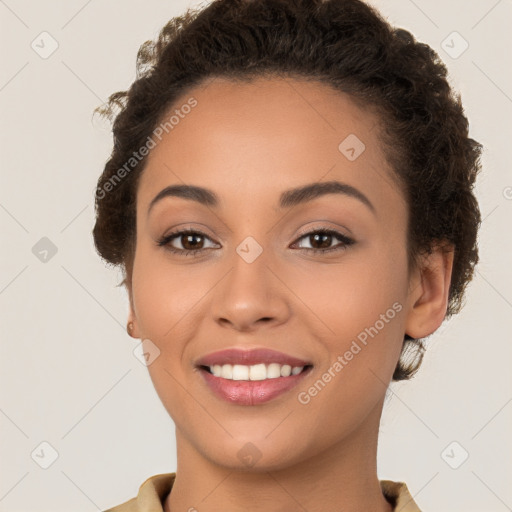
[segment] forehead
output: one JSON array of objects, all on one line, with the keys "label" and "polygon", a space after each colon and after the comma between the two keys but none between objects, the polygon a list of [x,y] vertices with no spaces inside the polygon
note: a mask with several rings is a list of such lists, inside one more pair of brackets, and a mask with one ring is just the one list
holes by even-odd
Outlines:
[{"label": "forehead", "polygon": [[388,187],[388,194],[398,194],[377,135],[379,120],[375,114],[358,106],[349,96],[321,83],[287,78],[260,78],[248,83],[216,78],[203,85],[190,90],[177,99],[163,120],[173,119],[155,140],[156,146],[151,150],[139,184],[138,205],[146,208],[157,193],[170,184],[193,184],[217,190],[220,196],[242,205],[250,198],[273,196],[276,203],[280,191],[307,183],[338,179],[364,189],[379,202],[378,196]]}]

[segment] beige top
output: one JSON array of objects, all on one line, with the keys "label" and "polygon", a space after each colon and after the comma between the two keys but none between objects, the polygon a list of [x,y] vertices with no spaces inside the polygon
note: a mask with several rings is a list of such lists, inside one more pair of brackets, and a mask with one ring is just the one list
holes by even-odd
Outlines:
[{"label": "beige top", "polygon": [[[133,498],[122,504],[109,509],[103,512],[163,512],[163,505],[166,498],[170,492],[175,479],[176,473],[167,473],[165,474],[159,474],[146,479],[140,487],[137,497]],[[411,496],[404,482],[396,482],[388,480],[381,480],[380,482],[383,493],[386,498],[393,506],[393,510],[397,512],[421,512],[419,508]]]}]

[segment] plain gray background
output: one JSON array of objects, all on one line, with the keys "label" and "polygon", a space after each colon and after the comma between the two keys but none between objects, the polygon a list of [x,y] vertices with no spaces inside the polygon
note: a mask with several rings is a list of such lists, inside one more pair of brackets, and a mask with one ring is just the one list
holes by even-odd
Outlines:
[{"label": "plain gray background", "polygon": [[[0,289],[1,352],[0,421],[1,434],[0,511],[99,511],[135,496],[141,483],[151,475],[176,470],[174,427],[153,389],[146,367],[132,354],[138,343],[125,333],[128,300],[124,289],[116,287],[121,273],[106,267],[95,252],[92,239],[94,186],[111,151],[111,127],[91,114],[112,92],[127,89],[135,77],[135,58],[140,44],[156,36],[168,19],[199,3],[185,0],[69,1],[0,0],[2,64],[0,68],[1,165],[0,216],[2,239]],[[512,441],[511,328],[512,298],[510,273],[512,194],[511,156],[512,75],[510,66],[512,1],[372,0],[394,25],[402,26],[435,49],[448,66],[453,86],[460,91],[471,126],[471,136],[484,144],[483,171],[476,186],[483,219],[479,240],[481,261],[474,280],[469,286],[465,309],[429,338],[423,366],[411,382],[391,384],[383,415],[379,448],[379,478],[405,481],[421,509],[426,512],[512,511]],[[59,47],[45,59],[40,52],[51,50],[52,39]]]}]

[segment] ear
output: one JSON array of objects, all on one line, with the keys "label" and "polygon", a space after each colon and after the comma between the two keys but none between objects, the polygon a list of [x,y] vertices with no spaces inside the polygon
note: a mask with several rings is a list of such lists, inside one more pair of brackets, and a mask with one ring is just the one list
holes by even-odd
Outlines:
[{"label": "ear", "polygon": [[443,321],[446,315],[453,266],[454,250],[453,244],[444,244],[436,244],[431,254],[425,255],[411,277],[409,298],[405,329],[405,333],[414,338],[424,338],[437,330]]},{"label": "ear", "polygon": [[132,292],[131,287],[127,284],[125,284],[126,289],[129,299],[129,311],[127,323],[128,326],[131,322],[133,325],[132,331],[127,333],[133,338],[136,339],[141,339],[137,318],[135,311]]}]

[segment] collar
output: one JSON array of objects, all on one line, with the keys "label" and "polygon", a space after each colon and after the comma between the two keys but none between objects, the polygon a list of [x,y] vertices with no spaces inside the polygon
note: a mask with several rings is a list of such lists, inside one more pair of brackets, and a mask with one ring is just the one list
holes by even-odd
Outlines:
[{"label": "collar", "polygon": [[[137,497],[134,498],[116,507],[107,510],[104,512],[163,512],[163,504],[166,497],[170,493],[175,479],[176,473],[166,473],[154,475],[145,480],[140,487]],[[418,506],[413,499],[405,483],[388,480],[380,480],[382,491],[387,500],[393,505],[395,512],[421,512]]]}]

